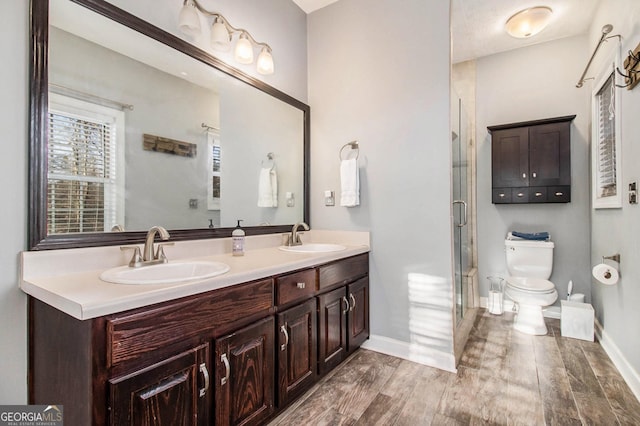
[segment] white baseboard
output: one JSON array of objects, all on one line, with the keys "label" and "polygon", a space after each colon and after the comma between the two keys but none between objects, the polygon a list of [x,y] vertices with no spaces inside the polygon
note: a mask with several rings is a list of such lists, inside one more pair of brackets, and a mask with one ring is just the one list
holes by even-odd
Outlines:
[{"label": "white baseboard", "polygon": [[620,373],[627,384],[638,400],[640,400],[640,376],[637,371],[633,368],[612,339],[608,335],[597,319],[595,321],[595,331],[600,344]]},{"label": "white baseboard", "polygon": [[[560,307],[556,306],[551,306],[543,309],[543,313],[544,317],[559,319],[561,318],[561,314]],[[512,311],[514,306],[514,302],[505,298],[503,301],[503,311],[506,312]],[[480,297],[480,307],[484,308],[488,308],[488,297]]]},{"label": "white baseboard", "polygon": [[372,335],[362,346],[362,348],[382,353],[451,372],[457,372],[455,365],[455,357],[453,353],[453,348],[451,353],[447,353],[436,349],[424,346],[389,338],[384,336]]}]

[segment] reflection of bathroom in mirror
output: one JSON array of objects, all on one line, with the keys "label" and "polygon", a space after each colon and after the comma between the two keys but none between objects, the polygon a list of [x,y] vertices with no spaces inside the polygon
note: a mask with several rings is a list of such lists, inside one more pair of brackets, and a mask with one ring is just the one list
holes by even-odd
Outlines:
[{"label": "reflection of bathroom in mirror", "polygon": [[[84,176],[66,165],[79,163],[78,131],[67,133],[66,140],[50,148],[48,186],[48,235],[58,232],[87,232],[108,231],[118,224],[128,231],[142,231],[157,223],[169,229],[185,229],[233,227],[240,218],[245,226],[288,225],[304,220],[305,178],[304,165],[305,111],[266,92],[243,82],[191,57],[70,1],[50,1],[48,81],[50,98],[48,118],[69,128],[71,122],[85,130],[89,123],[102,126],[100,148],[95,148],[95,141],[86,142],[83,167],[89,176]],[[258,207],[259,176],[267,153],[273,153],[273,169],[277,175],[277,203],[272,207]],[[69,206],[69,190],[77,192],[89,187],[87,203],[93,202],[99,212],[83,219],[76,213],[64,212]],[[195,148],[188,156],[143,148],[144,134],[180,145],[191,145]],[[52,226],[57,221],[77,221],[79,226]],[[287,203],[285,197],[288,193],[301,202]],[[209,170],[214,163],[218,166],[218,171]],[[96,166],[95,161],[103,162],[105,166]],[[63,136],[50,128],[49,133]],[[117,122],[110,115],[122,117]],[[214,181],[220,186],[213,191]]]}]

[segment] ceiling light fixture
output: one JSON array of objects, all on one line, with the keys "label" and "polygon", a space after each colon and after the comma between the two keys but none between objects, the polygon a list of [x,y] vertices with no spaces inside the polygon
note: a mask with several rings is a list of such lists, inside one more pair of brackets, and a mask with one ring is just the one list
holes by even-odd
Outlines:
[{"label": "ceiling light fixture", "polygon": [[550,21],[552,16],[552,9],[545,6],[538,6],[519,11],[508,19],[505,25],[505,28],[508,34],[516,38],[528,38],[533,36],[544,30]]},{"label": "ceiling light fixture", "polygon": [[211,28],[211,36],[210,40],[212,48],[219,51],[230,51],[234,34],[239,34],[235,47],[234,54],[235,60],[242,64],[251,64],[254,60],[254,47],[260,47],[261,49],[257,63],[257,72],[263,75],[269,75],[274,73],[274,65],[273,58],[271,54],[271,48],[268,44],[256,41],[247,30],[235,28],[219,13],[206,10],[195,0],[184,0],[182,8],[179,15],[178,27],[184,34],[190,37],[195,37],[201,33],[200,18],[198,11],[206,17],[213,17],[213,22]]}]

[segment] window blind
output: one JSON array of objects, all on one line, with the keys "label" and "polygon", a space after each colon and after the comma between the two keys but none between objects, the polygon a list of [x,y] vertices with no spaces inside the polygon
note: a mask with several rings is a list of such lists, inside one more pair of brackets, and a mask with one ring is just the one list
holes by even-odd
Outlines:
[{"label": "window blind", "polygon": [[116,211],[114,203],[108,201],[114,198],[116,173],[115,156],[115,135],[113,122],[50,109],[49,116],[48,167],[48,210],[47,225],[49,234],[84,232],[102,232],[116,221]]},{"label": "window blind", "polygon": [[616,122],[614,73],[613,72],[603,85],[596,95],[598,119],[597,162],[596,190],[598,198],[614,196],[617,194],[616,180],[617,176],[616,163],[616,142],[615,123]]}]

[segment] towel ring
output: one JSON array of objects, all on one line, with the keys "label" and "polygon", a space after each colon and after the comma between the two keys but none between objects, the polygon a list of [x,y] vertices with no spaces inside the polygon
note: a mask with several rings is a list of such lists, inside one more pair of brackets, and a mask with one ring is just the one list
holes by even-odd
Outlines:
[{"label": "towel ring", "polygon": [[275,166],[274,154],[271,152],[270,151],[267,155],[267,159],[261,161],[261,166],[265,168],[265,162],[271,162],[271,165],[267,168],[273,169]]},{"label": "towel ring", "polygon": [[357,150],[355,159],[357,160],[359,156],[359,146],[358,141],[353,141],[348,143],[347,143],[342,146],[339,152],[339,157],[341,161],[343,160],[342,155],[344,149],[348,147],[349,147],[353,150]]}]

